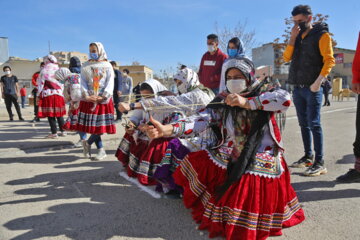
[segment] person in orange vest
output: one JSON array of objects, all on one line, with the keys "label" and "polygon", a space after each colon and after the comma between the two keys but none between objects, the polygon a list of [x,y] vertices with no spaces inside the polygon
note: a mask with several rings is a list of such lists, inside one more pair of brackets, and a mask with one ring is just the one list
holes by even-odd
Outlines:
[{"label": "person in orange vest", "polygon": [[352,66],[353,77],[352,82],[352,91],[357,94],[358,94],[357,106],[356,125],[356,136],[355,141],[353,145],[354,149],[355,162],[354,169],[350,169],[346,174],[342,175],[337,178],[337,182],[343,183],[360,182],[360,100],[359,96],[360,92],[360,31],[356,50]]},{"label": "person in orange vest", "polygon": [[23,87],[20,89],[21,103],[22,108],[25,108],[26,96],[26,87],[24,84]]}]

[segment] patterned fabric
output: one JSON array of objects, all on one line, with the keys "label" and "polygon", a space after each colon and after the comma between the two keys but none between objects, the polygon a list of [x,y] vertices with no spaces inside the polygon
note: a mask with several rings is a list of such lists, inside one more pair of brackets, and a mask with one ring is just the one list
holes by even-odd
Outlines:
[{"label": "patterned fabric", "polygon": [[255,157],[255,159],[246,172],[247,173],[251,174],[265,177],[276,178],[280,177],[284,170],[281,165],[281,164],[280,160],[282,155],[281,151],[277,156],[272,155],[267,152],[263,152],[265,153],[257,153]]},{"label": "patterned fabric", "polygon": [[186,207],[191,208],[191,212],[195,221],[200,224],[199,229],[201,230],[208,229],[210,238],[221,236],[227,239],[239,239],[239,237],[250,240],[265,239],[271,236],[280,236],[282,228],[293,226],[302,222],[305,218],[295,193],[290,184],[290,176],[285,161],[281,158],[281,163],[284,170],[280,177],[276,178],[269,178],[257,175],[246,173],[240,180],[233,184],[221,198],[216,200],[215,189],[222,184],[226,177],[227,173],[226,169],[221,168],[214,163],[209,157],[204,156],[204,151],[197,153],[190,153],[184,160],[174,174],[175,182],[184,188],[183,196],[183,200]]},{"label": "patterned fabric", "polygon": [[44,61],[45,65],[43,69],[42,69],[38,78],[37,79],[37,85],[39,96],[42,96],[42,94],[45,82],[47,81],[52,83],[54,87],[50,89],[60,89],[63,87],[62,86],[55,77],[55,73],[59,68],[57,61],[55,57],[51,55],[47,55],[49,56],[44,57]]},{"label": "patterned fabric", "polygon": [[77,130],[83,132],[94,134],[101,134],[105,133],[112,134],[116,133],[116,128],[114,122],[114,108],[111,98],[109,104],[97,104],[95,109],[92,111],[93,104],[89,102],[81,101],[80,104],[78,118]]},{"label": "patterned fabric", "polygon": [[231,208],[226,206],[224,207],[219,207],[212,203],[208,203],[205,208],[204,217],[210,218],[212,222],[227,222],[227,224],[235,225],[241,227],[246,228],[250,230],[257,231],[266,231],[268,232],[272,229],[282,229],[283,222],[290,220],[293,215],[299,210],[301,209],[300,204],[297,197],[296,197],[286,204],[282,213],[262,214],[249,212],[244,210]]},{"label": "patterned fabric", "polygon": [[199,79],[197,73],[191,69],[189,68],[185,68],[181,70],[180,70],[175,74],[173,78],[181,81],[185,86],[186,92],[188,92],[200,85]]}]

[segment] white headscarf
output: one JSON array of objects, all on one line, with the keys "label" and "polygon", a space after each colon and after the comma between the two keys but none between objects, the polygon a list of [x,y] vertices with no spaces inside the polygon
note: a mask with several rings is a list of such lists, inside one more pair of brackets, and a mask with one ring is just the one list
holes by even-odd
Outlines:
[{"label": "white headscarf", "polygon": [[98,42],[94,42],[89,45],[94,44],[97,46],[98,52],[98,57],[99,55],[98,61],[107,60],[107,58],[108,60],[107,55],[103,46],[102,43]]},{"label": "white headscarf", "polygon": [[150,85],[153,90],[154,94],[155,95],[160,92],[163,91],[167,91],[168,89],[162,84],[157,80],[155,79],[149,79],[144,81],[144,83],[148,84],[149,85]]},{"label": "white headscarf", "polygon": [[226,76],[225,76],[227,72],[230,68],[236,68],[240,70],[246,77],[249,82],[247,82],[248,87],[249,86],[255,81],[254,74],[255,71],[253,62],[249,59],[245,58],[237,59],[238,58],[234,58],[228,60],[223,64],[222,69],[220,85],[219,89],[219,93],[223,92],[223,91],[227,90],[226,85]]},{"label": "white headscarf", "polygon": [[180,70],[174,75],[174,79],[180,80],[185,86],[186,92],[191,91],[192,89],[200,84],[198,76],[196,72],[189,68],[183,68],[185,69]]},{"label": "white headscarf", "polygon": [[60,82],[64,83],[65,79],[70,75],[71,75],[71,71],[67,68],[62,68],[58,69],[55,73],[55,78],[59,80]]},{"label": "white headscarf", "polygon": [[45,56],[43,59],[44,64],[47,65],[48,63],[52,63],[57,64],[58,61],[57,60],[55,56],[48,54],[50,55]]}]

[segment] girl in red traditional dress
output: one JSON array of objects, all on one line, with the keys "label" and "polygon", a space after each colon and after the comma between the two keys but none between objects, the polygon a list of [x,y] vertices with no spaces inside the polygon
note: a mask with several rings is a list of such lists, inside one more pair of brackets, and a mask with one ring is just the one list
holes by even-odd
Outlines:
[{"label": "girl in red traditional dress", "polygon": [[63,86],[55,77],[55,73],[59,68],[57,63],[57,59],[52,55],[44,56],[44,60],[45,66],[41,71],[37,81],[38,81],[38,94],[39,98],[38,103],[38,117],[43,118],[47,117],[50,125],[51,133],[46,138],[58,138],[56,123],[56,119],[60,130],[61,131],[60,136],[64,136],[65,134],[63,130],[64,121],[63,116],[66,114],[65,103],[63,95]]},{"label": "girl in red traditional dress", "polygon": [[305,218],[297,197],[290,183],[290,175],[283,155],[284,151],[280,132],[274,116],[278,112],[286,111],[291,102],[289,93],[280,89],[274,89],[264,92],[254,86],[254,79],[252,73],[252,63],[246,59],[230,59],[225,63],[225,78],[220,85],[225,101],[218,98],[210,105],[194,116],[164,126],[158,121],[151,119],[153,126],[148,126],[147,133],[151,138],[189,136],[209,129],[214,132],[213,144],[204,150],[188,154],[174,173],[175,182],[184,188],[183,200],[186,207],[191,208],[194,220],[200,224],[199,229],[207,229],[210,233],[210,237],[222,236],[228,239],[265,239],[269,237],[282,235],[282,229],[301,223]]},{"label": "girl in red traditional dress", "polygon": [[[112,134],[116,134],[116,128],[114,122],[114,108],[112,100],[112,96],[114,85],[114,72],[111,65],[107,59],[107,55],[102,44],[99,42],[90,43],[89,49],[90,53],[90,60],[83,64],[81,70],[81,77],[82,99],[79,106],[78,120],[76,128],[77,131],[91,134],[88,140],[83,142],[84,156],[92,159],[93,160],[100,160],[106,157],[106,153],[103,147],[101,135],[105,133]],[[91,146],[95,142],[99,151],[94,158],[91,158]]]}]

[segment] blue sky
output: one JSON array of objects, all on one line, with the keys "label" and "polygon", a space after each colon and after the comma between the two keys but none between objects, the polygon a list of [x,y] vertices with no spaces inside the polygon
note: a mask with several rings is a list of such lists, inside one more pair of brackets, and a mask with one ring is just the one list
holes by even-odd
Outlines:
[{"label": "blue sky", "polygon": [[270,42],[283,33],[284,27],[284,18],[289,17],[293,6],[300,4],[309,4],[314,12],[331,15],[328,22],[331,32],[335,34],[334,38],[338,43],[338,47],[354,49],[356,45],[360,24],[360,1],[356,0],[343,1],[323,0],[303,2],[290,0],[286,1],[273,0],[269,1],[252,0],[248,1],[236,0],[213,1],[197,0],[183,0],[179,1],[165,0],[97,0],[0,0],[1,7],[0,22],[0,36],[9,37],[10,56],[17,56],[32,59],[46,55],[48,50],[48,40],[51,40],[51,51],[73,51],[88,52],[88,46],[90,42],[99,41],[103,43],[110,59],[118,61],[124,65],[137,61],[150,67],[157,71],[171,67],[176,67],[178,62],[190,65],[198,65],[202,55],[206,50],[206,36],[214,31],[215,21],[221,26],[233,27],[240,21],[247,21],[249,30],[254,29],[256,33],[255,38],[258,44]]}]

